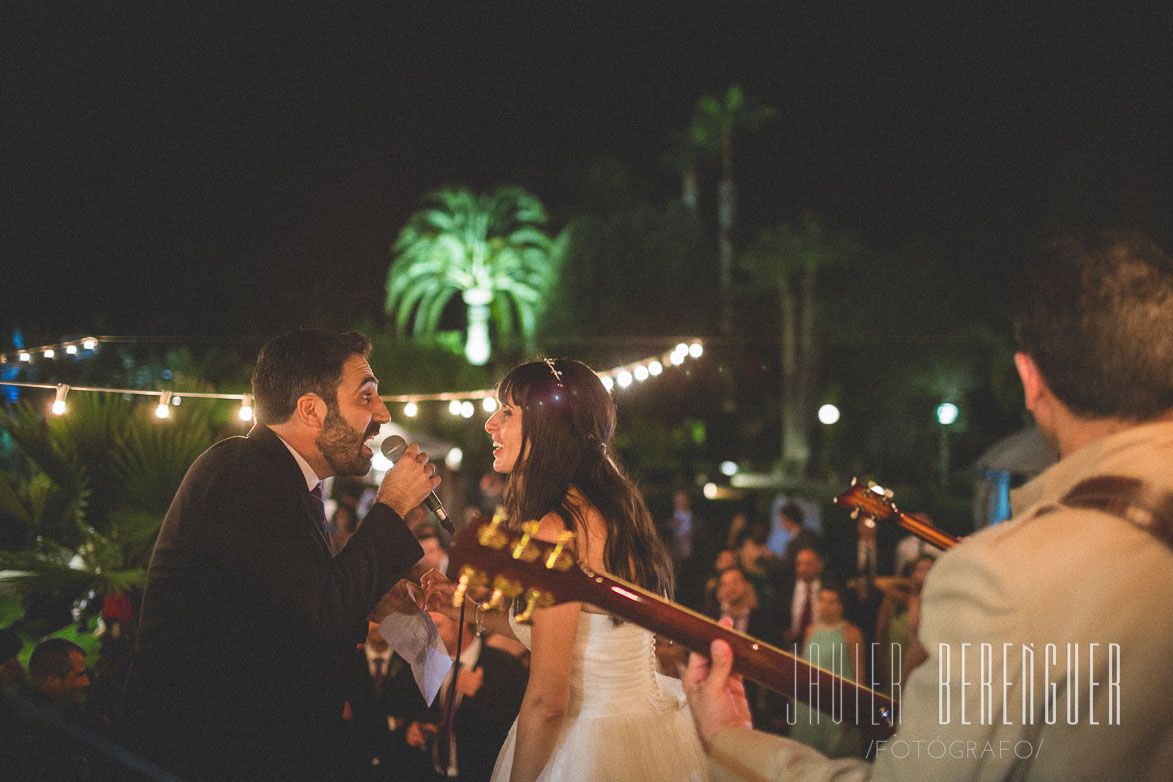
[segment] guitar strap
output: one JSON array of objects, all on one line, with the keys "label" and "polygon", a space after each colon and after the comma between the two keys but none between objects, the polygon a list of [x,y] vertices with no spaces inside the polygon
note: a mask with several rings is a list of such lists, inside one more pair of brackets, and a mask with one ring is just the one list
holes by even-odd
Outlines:
[{"label": "guitar strap", "polygon": [[1173,550],[1173,493],[1162,491],[1139,479],[1119,476],[1102,475],[1083,480],[1061,499],[1060,503],[1071,507],[1095,509],[1108,513],[1146,530]]}]

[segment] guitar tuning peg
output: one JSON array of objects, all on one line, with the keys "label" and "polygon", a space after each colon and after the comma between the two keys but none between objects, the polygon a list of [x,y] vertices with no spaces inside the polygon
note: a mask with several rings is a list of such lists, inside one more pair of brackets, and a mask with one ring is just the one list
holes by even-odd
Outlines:
[{"label": "guitar tuning peg", "polygon": [[858,519],[860,512],[860,507],[856,506],[849,515],[852,520]]},{"label": "guitar tuning peg", "polygon": [[487,576],[473,567],[467,565],[462,568],[452,600],[453,607],[460,607],[463,603],[467,592],[469,588],[484,586],[487,581]]},{"label": "guitar tuning peg", "polygon": [[498,550],[504,547],[508,542],[508,537],[501,529],[501,525],[507,519],[501,509],[497,509],[499,510],[488,524],[481,527],[478,532],[478,541],[481,546]]},{"label": "guitar tuning peg", "polygon": [[523,611],[514,617],[515,621],[521,623],[528,623],[532,621],[532,614],[535,609],[546,607],[553,604],[554,600],[552,595],[533,588],[529,593],[526,600],[526,605]]},{"label": "guitar tuning peg", "polygon": [[488,601],[480,605],[481,611],[494,610],[503,606],[506,600],[511,601],[521,594],[523,589],[520,583],[503,576],[498,576],[493,585],[494,589]]},{"label": "guitar tuning peg", "polygon": [[875,481],[870,480],[868,481],[867,481],[866,485],[868,489],[874,489],[877,485]]},{"label": "guitar tuning peg", "polygon": [[535,560],[539,554],[537,547],[530,545],[532,539],[539,529],[539,522],[535,521],[525,522],[522,526],[522,536],[514,546],[512,553],[513,559],[531,562]]},{"label": "guitar tuning peg", "polygon": [[545,564],[546,568],[551,570],[557,568],[564,571],[569,567],[570,561],[569,555],[564,555],[564,549],[575,537],[573,532],[569,531],[562,531],[557,535],[554,547],[547,558]]},{"label": "guitar tuning peg", "polygon": [[883,493],[885,498],[891,500],[894,496],[894,492],[890,489],[885,489]]},{"label": "guitar tuning peg", "polygon": [[452,605],[457,608],[463,605],[464,600],[469,584],[469,576],[463,572],[459,579],[452,598]]},{"label": "guitar tuning peg", "polygon": [[851,481],[851,487],[857,486],[859,482],[858,477],[853,476],[852,480]]}]

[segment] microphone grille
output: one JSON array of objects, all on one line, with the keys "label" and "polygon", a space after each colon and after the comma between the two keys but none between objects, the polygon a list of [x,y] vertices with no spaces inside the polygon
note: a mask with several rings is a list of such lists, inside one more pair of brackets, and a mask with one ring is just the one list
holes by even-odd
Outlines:
[{"label": "microphone grille", "polygon": [[398,435],[391,435],[382,441],[380,449],[383,455],[393,463],[397,462],[403,455],[407,447],[407,443],[404,438]]}]

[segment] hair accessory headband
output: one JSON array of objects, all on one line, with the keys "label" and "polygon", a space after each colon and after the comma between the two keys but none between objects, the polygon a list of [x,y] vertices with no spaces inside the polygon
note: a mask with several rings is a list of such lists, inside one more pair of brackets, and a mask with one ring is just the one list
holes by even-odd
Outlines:
[{"label": "hair accessory headband", "polygon": [[562,372],[555,368],[555,359],[549,358],[545,358],[544,360],[555,378],[558,386],[564,388],[562,380]]}]

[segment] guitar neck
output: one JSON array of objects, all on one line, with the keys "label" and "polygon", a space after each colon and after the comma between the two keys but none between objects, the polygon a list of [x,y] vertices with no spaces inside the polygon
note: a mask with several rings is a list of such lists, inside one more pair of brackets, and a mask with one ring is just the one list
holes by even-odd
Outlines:
[{"label": "guitar neck", "polygon": [[[854,725],[869,739],[885,739],[895,731],[897,705],[891,698],[819,667],[769,644],[722,626],[709,618],[659,597],[635,585],[603,574],[582,571],[581,587],[584,593],[573,598],[591,603],[673,640],[691,650],[708,657],[711,640],[719,638],[731,645],[734,658],[734,671],[773,690]],[[847,661],[853,672],[855,661]]]},{"label": "guitar neck", "polygon": [[946,550],[956,545],[960,539],[950,535],[931,525],[923,522],[901,511],[895,510],[896,518],[898,524],[905,529],[923,540],[941,549]]}]

